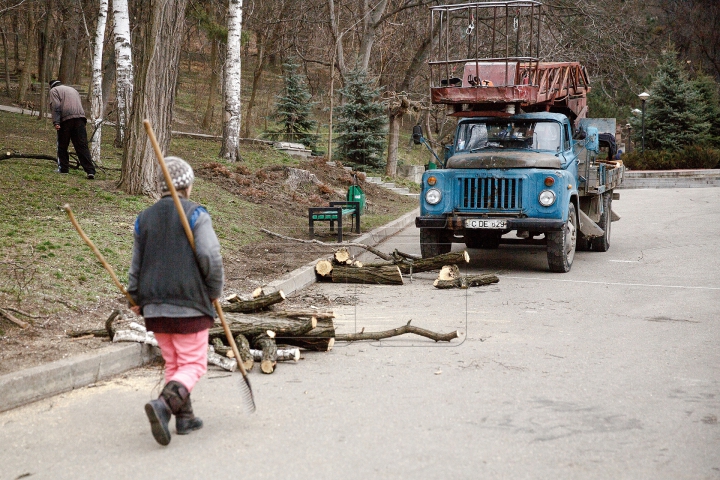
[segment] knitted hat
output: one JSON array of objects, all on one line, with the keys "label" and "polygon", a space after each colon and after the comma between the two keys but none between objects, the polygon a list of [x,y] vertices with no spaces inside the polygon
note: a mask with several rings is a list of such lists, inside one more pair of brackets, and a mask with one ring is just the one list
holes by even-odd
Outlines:
[{"label": "knitted hat", "polygon": [[49,81],[49,85],[50,89],[54,88],[54,87],[59,85],[61,84],[60,80],[54,79]]},{"label": "knitted hat", "polygon": [[[174,186],[176,190],[180,190],[188,188],[194,181],[194,175],[192,167],[182,159],[178,157],[171,156],[165,158],[165,162]],[[159,171],[158,181],[162,192],[169,192],[169,188],[165,180],[162,170]]]}]

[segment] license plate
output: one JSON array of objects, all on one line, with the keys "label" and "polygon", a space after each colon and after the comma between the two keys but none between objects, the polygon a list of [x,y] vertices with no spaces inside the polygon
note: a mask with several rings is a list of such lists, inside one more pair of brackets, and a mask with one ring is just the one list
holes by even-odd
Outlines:
[{"label": "license plate", "polygon": [[507,229],[507,220],[501,219],[467,219],[465,222],[465,227],[472,229]]}]

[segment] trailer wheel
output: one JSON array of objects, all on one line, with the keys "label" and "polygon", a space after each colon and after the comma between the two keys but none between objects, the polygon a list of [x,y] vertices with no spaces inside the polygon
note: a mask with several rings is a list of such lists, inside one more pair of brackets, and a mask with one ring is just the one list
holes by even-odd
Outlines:
[{"label": "trailer wheel", "polygon": [[606,252],[610,247],[611,221],[612,190],[602,194],[603,208],[603,212],[597,225],[604,230],[603,236],[592,238],[591,242],[593,251]]},{"label": "trailer wheel", "polygon": [[578,228],[577,216],[574,204],[571,202],[569,206],[568,220],[561,231],[546,233],[547,241],[547,254],[549,269],[553,272],[565,273],[570,271],[573,261],[576,248]]},{"label": "trailer wheel", "polygon": [[420,240],[421,254],[422,258],[430,258],[442,254],[451,252],[452,243],[451,232],[444,229],[436,228],[420,228]]}]

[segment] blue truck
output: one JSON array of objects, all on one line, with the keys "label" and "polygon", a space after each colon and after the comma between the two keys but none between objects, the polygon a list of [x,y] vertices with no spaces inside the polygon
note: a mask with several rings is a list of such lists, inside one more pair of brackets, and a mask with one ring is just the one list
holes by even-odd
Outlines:
[{"label": "blue truck", "polygon": [[[483,25],[496,32],[540,21],[541,3],[534,1],[508,1],[431,7],[434,25],[446,25],[439,29],[438,53],[442,58],[430,59],[432,103],[447,106],[449,114],[458,119],[453,142],[445,148],[445,156],[423,174],[419,214],[415,221],[420,233],[421,254],[426,258],[449,252],[453,243],[463,243],[469,248],[494,249],[505,243],[541,244],[546,246],[549,269],[554,272],[570,272],[576,250],[607,251],[610,245],[611,222],[620,218],[612,212],[612,199],[620,197],[612,191],[622,181],[624,165],[614,157],[612,132],[601,132],[593,120],[586,117],[589,82],[586,70],[578,62],[543,62],[532,54],[532,42],[518,42],[514,45],[530,45],[530,54],[499,57],[490,48],[488,37],[482,37],[488,44],[481,48],[480,38],[463,39],[464,44],[477,44],[474,58],[467,60],[467,51],[464,47],[456,60],[449,47],[459,19],[472,23],[465,30],[465,37],[481,34],[476,25]],[[504,24],[497,11],[508,12]],[[415,141],[423,141],[421,132],[416,132]],[[530,27],[529,31],[540,36],[539,29]],[[512,49],[510,42],[503,50],[505,54]]]}]

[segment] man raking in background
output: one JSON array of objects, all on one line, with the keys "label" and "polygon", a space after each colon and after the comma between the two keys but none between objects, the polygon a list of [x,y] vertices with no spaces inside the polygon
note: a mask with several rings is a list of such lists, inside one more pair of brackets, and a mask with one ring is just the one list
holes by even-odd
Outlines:
[{"label": "man raking in background", "polygon": [[80,164],[85,171],[88,179],[94,179],[96,172],[88,146],[86,127],[87,122],[79,93],[73,88],[63,84],[58,80],[51,80],[49,96],[53,122],[54,126],[57,131],[57,150],[58,172],[64,174],[69,173],[69,158],[68,147],[71,140],[79,159]]}]

